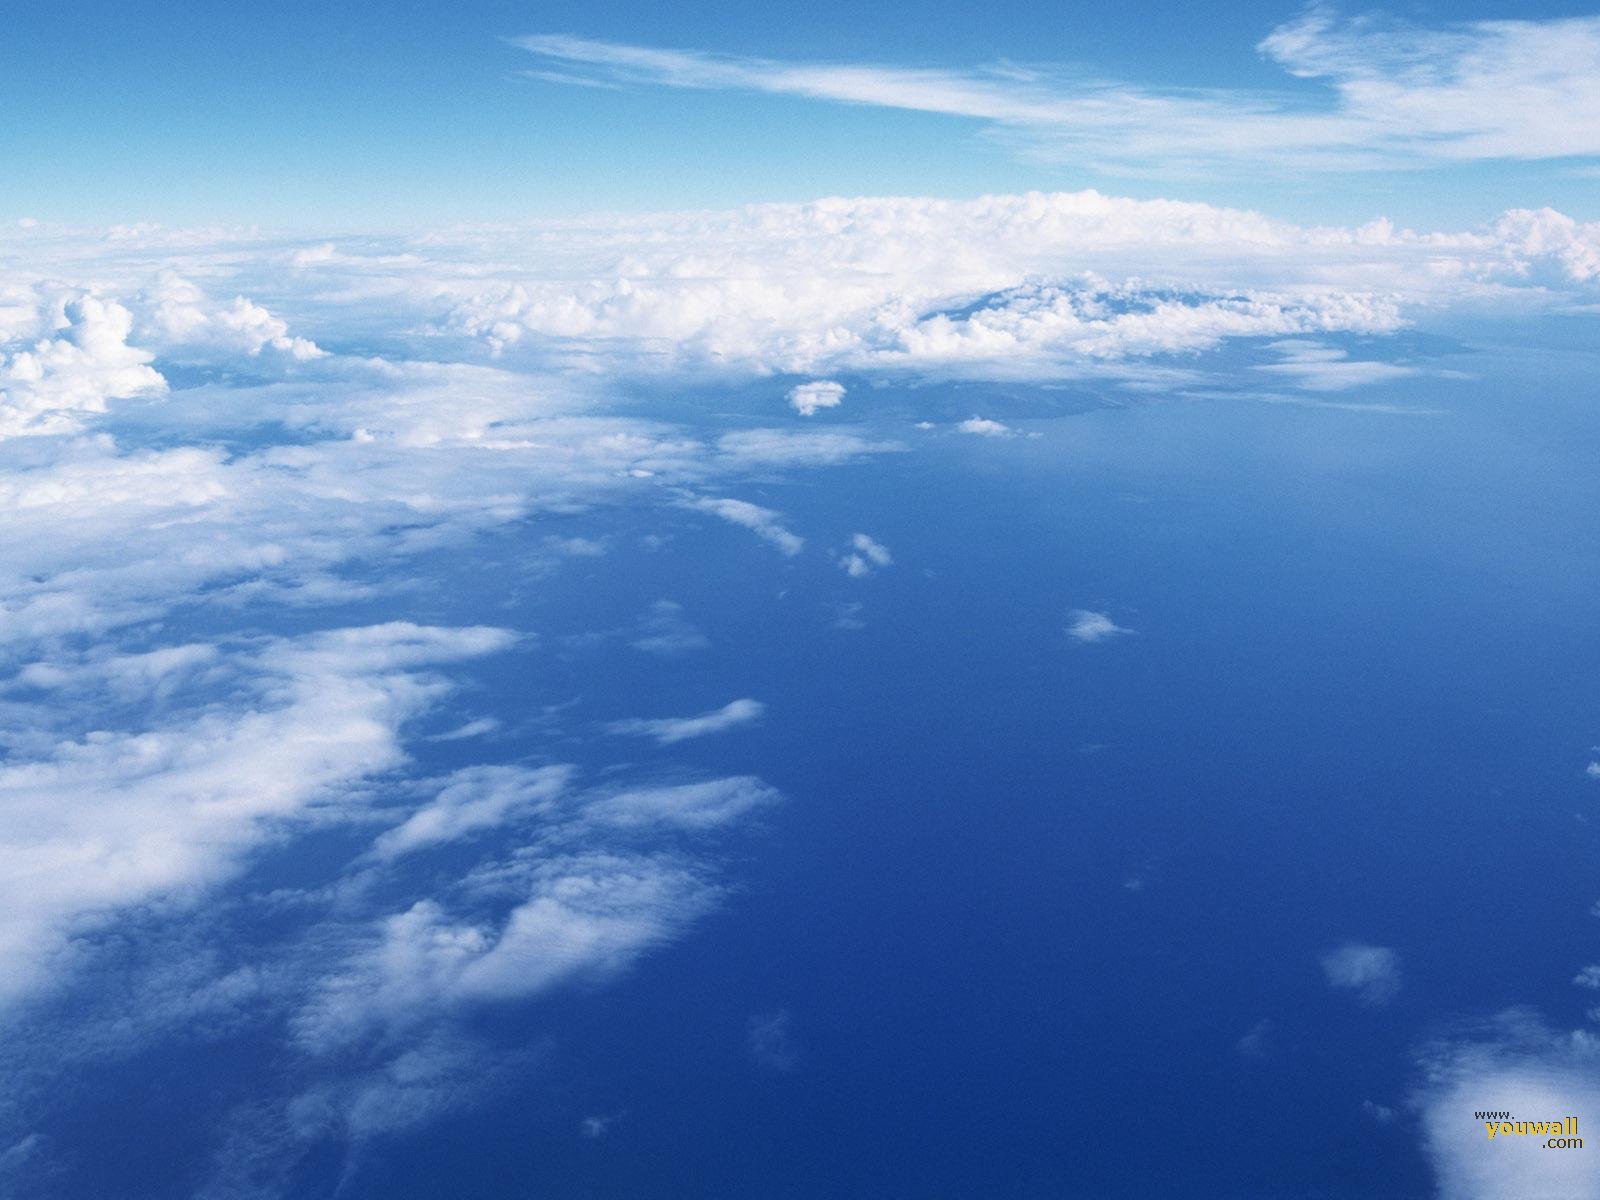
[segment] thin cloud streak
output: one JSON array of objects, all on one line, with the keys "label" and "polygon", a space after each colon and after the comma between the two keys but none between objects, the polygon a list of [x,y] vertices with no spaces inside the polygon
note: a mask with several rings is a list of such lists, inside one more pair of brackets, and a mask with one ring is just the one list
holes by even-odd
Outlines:
[{"label": "thin cloud streak", "polygon": [[631,45],[556,33],[509,39],[542,60],[541,78],[558,82],[756,92],[976,119],[1019,139],[1030,156],[1132,173],[1230,162],[1280,170],[1402,169],[1481,160],[1529,160],[1600,155],[1600,17],[1472,22],[1430,29],[1368,16],[1345,19],[1315,7],[1271,31],[1255,49],[1290,75],[1322,84],[1325,94],[1302,100],[1288,93],[1224,89],[1161,90],[1016,64],[940,69],[865,63],[803,63]]}]

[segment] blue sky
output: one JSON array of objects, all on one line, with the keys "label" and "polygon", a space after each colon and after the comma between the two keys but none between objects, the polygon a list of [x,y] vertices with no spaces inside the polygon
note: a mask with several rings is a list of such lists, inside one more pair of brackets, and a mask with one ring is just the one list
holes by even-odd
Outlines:
[{"label": "blue sky", "polygon": [[[1339,186],[1330,170],[1273,169],[1263,157],[1182,165],[1168,146],[1119,164],[1075,146],[1041,160],[1027,138],[972,117],[731,90],[668,89],[635,80],[576,87],[529,76],[548,66],[504,39],[562,33],[609,43],[802,63],[932,69],[961,75],[1004,64],[1147,90],[1216,89],[1229,98],[1268,98],[1311,112],[1334,104],[1327,80],[1298,78],[1256,50],[1272,30],[1302,15],[1294,6],[998,5],[978,16],[957,3],[930,6],[912,23],[897,6],[467,4],[285,5],[271,8],[94,3],[66,11],[28,5],[10,14],[0,55],[1,153],[13,165],[4,206],[9,215],[109,223],[144,220],[365,228],[529,218],[607,209],[638,211],[857,194],[973,194],[1086,188],[1265,208],[1300,221],[1356,222],[1381,214],[1406,223],[1474,223],[1505,207],[1551,205],[1578,217],[1595,216],[1593,177],[1573,173],[1595,157],[1548,160],[1395,161],[1363,172],[1359,187]],[[1513,15],[1482,4],[1390,8],[1391,20],[1442,33],[1469,21]],[[1575,5],[1518,5],[1519,20],[1583,16]]]}]

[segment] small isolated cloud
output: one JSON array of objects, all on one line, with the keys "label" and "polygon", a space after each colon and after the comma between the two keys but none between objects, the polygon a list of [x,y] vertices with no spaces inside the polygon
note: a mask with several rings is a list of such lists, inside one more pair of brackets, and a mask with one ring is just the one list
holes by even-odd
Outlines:
[{"label": "small isolated cloud", "polygon": [[1377,1103],[1369,1099],[1364,1099],[1361,1107],[1364,1115],[1379,1125],[1388,1125],[1393,1123],[1397,1116],[1396,1111],[1391,1107]]},{"label": "small isolated cloud", "polygon": [[1236,1041],[1235,1048],[1238,1053],[1249,1058],[1264,1058],[1268,1051],[1272,1027],[1270,1020],[1263,1019],[1255,1024],[1250,1030]]},{"label": "small isolated cloud", "polygon": [[1600,779],[1600,761],[1590,761],[1585,770],[1586,777],[1593,779]]},{"label": "small isolated cloud", "polygon": [[860,602],[848,602],[831,606],[834,614],[833,628],[853,632],[866,629],[866,623],[862,616],[865,606]]},{"label": "small isolated cloud", "polygon": [[865,533],[855,533],[852,539],[850,551],[840,556],[839,565],[852,577],[862,577],[870,574],[875,570],[892,565],[893,559],[888,549]]},{"label": "small isolated cloud", "polygon": [[975,415],[955,425],[958,431],[965,434],[995,438],[1000,438],[1014,436],[1015,431],[1010,427],[998,421]]},{"label": "small isolated cloud", "polygon": [[498,718],[484,717],[472,720],[449,730],[430,736],[427,740],[434,742],[447,742],[467,740],[490,735],[499,731],[503,724]]},{"label": "small isolated cloud", "polygon": [[670,600],[661,600],[654,603],[640,621],[636,636],[629,642],[632,647],[643,652],[664,658],[678,657],[708,648],[711,644],[705,634],[684,618],[682,605]]},{"label": "small isolated cloud", "polygon": [[798,1064],[799,1052],[793,1036],[791,1015],[786,1009],[770,1014],[752,1016],[747,1023],[747,1049],[752,1058],[761,1065],[777,1072],[788,1072]]},{"label": "small isolated cloud", "polygon": [[1399,956],[1393,949],[1357,943],[1349,943],[1322,955],[1321,964],[1326,980],[1331,987],[1352,992],[1361,1004],[1370,1007],[1382,1006],[1392,999],[1400,988],[1400,969]]},{"label": "small isolated cloud", "polygon": [[702,497],[684,503],[685,507],[712,514],[728,522],[748,529],[777,547],[785,556],[795,556],[803,548],[804,540],[779,524],[781,513],[739,499]]},{"label": "small isolated cloud", "polygon": [[686,718],[634,718],[612,722],[606,727],[610,733],[652,737],[662,746],[693,738],[721,732],[760,720],[765,712],[765,705],[755,699],[741,698],[733,701],[719,709]]},{"label": "small isolated cloud", "polygon": [[1135,631],[1117,625],[1106,613],[1088,610],[1079,609],[1069,613],[1068,635],[1080,642],[1088,644],[1103,641],[1118,635],[1127,634]]},{"label": "small isolated cloud", "polygon": [[1573,978],[1573,983],[1578,986],[1593,990],[1600,990],[1600,965],[1591,965],[1584,968]]},{"label": "small isolated cloud", "polygon": [[1350,360],[1346,351],[1313,340],[1288,339],[1270,344],[1283,360],[1277,363],[1258,365],[1256,370],[1289,378],[1295,386],[1311,391],[1330,392],[1416,375],[1417,368],[1377,361]]},{"label": "small isolated cloud", "polygon": [[610,1129],[624,1114],[617,1113],[608,1115],[594,1115],[586,1117],[580,1122],[580,1132],[584,1137],[592,1140],[602,1138]]},{"label": "small isolated cloud", "polygon": [[798,385],[788,393],[789,404],[801,415],[810,417],[822,409],[839,406],[846,391],[843,385],[833,381],[816,381]]}]

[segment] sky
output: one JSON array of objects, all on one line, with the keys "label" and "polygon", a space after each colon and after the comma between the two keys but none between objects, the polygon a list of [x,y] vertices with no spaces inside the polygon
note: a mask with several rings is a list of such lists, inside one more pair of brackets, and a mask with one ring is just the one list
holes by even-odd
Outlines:
[{"label": "sky", "polygon": [[[1595,160],[1592,13],[1573,5],[1407,5],[1374,15],[1268,4],[996,5],[978,15],[955,3],[933,4],[914,22],[894,5],[288,3],[270,7],[93,2],[66,7],[22,6],[9,14],[0,57],[0,153],[11,165],[2,214],[104,224],[146,221],[347,230],[523,220],[604,210],[642,212],[841,195],[944,195],[1084,189],[1260,208],[1303,222],[1475,223],[1506,207],[1553,207],[1592,221]],[[706,57],[744,72],[744,80],[663,82],[663,75],[527,48],[541,38]],[[1409,111],[1381,87],[1420,61],[1443,73]],[[925,72],[933,83],[888,80],[869,99],[836,86],[847,73]],[[1541,148],[1527,134],[1550,104],[1571,105],[1556,144]],[[773,78],[797,67],[822,72],[819,100]],[[1363,115],[1358,129],[1309,128],[1354,108]],[[1262,143],[1262,118],[1275,111],[1292,122]],[[1310,39],[1273,35],[1327,20],[1329,27]],[[1360,187],[1327,186],[1359,160]],[[1044,110],[1023,121],[992,116],[1031,105]],[[1523,23],[1494,33],[1472,23],[1510,18]],[[1069,102],[1089,97],[1101,105],[1075,114]]]},{"label": "sky", "polygon": [[0,685],[0,1194],[25,1200],[303,1200],[1074,1197],[1097,1200],[1600,1200],[1600,1113],[1600,553],[1600,420],[1600,14],[1573,8],[997,7],[417,5],[31,6],[0,23]]}]

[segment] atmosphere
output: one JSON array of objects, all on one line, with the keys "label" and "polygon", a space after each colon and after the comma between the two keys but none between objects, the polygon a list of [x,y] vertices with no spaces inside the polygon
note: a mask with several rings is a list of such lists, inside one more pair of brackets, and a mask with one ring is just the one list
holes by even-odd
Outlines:
[{"label": "atmosphere", "polygon": [[844,5],[730,4],[11,5],[0,22],[0,912],[0,1198],[60,1200],[1600,1200],[1600,13],[1552,6]]}]

